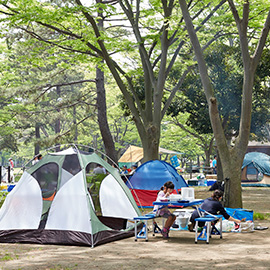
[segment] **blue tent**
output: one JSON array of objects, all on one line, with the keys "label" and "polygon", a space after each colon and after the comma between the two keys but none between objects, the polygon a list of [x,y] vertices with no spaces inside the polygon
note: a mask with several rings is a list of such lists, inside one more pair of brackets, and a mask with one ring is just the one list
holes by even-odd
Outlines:
[{"label": "blue tent", "polygon": [[246,154],[243,162],[242,169],[243,169],[247,166],[248,166],[252,164],[257,170],[263,174],[269,175],[270,177],[270,156],[264,153],[258,152],[250,152]]},{"label": "blue tent", "polygon": [[134,174],[127,183],[128,187],[132,190],[134,197],[138,205],[147,206],[151,206],[153,201],[156,199],[157,193],[166,181],[172,181],[175,186],[175,190],[179,190],[183,187],[188,187],[187,183],[182,176],[178,174],[175,168],[167,162],[158,160],[153,160],[145,163],[140,166],[136,170]]},{"label": "blue tent", "polygon": [[270,156],[264,153],[258,152],[250,152],[245,155],[245,156],[242,167],[242,182],[258,182],[266,184],[269,184],[268,177],[269,179],[270,173]]}]

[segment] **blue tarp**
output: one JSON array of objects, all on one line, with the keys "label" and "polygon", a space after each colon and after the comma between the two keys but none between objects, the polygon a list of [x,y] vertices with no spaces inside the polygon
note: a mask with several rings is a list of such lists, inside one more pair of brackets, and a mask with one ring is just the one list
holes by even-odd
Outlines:
[{"label": "blue tarp", "polygon": [[236,219],[243,220],[241,219],[246,218],[246,221],[253,221],[253,210],[249,210],[240,208],[225,208],[225,209],[228,214]]},{"label": "blue tarp", "polygon": [[167,162],[158,160],[153,160],[145,163],[136,169],[136,171],[130,179],[131,184],[127,183],[129,188],[145,190],[158,190],[162,187],[164,183],[168,181],[172,181],[175,185],[175,189],[180,189],[183,187],[188,187],[187,183],[182,176],[178,174],[175,168]]},{"label": "blue tarp", "polygon": [[[243,162],[242,169],[246,167],[247,166],[249,166],[251,170],[252,168],[251,164],[252,165],[260,172],[263,174],[268,175],[270,176],[270,156],[266,154],[258,152],[250,152],[246,154]],[[251,172],[250,174],[252,174]]]}]

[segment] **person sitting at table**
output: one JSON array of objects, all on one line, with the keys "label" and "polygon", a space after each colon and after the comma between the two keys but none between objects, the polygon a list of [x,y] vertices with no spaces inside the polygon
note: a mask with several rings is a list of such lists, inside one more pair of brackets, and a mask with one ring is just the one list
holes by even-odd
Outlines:
[{"label": "person sitting at table", "polygon": [[[224,218],[230,221],[233,221],[238,224],[242,221],[239,220],[234,218],[228,214],[220,202],[223,196],[223,192],[222,191],[217,189],[213,193],[211,197],[204,200],[204,201],[200,207],[201,209],[206,211],[211,214],[215,215],[219,214],[223,215]],[[198,209],[194,210],[191,216],[189,225],[188,226],[189,231],[193,231],[195,224],[195,219],[199,217],[200,216],[197,210]],[[198,227],[202,227],[204,226],[204,222],[198,222]]]},{"label": "person sitting at table", "polygon": [[[170,212],[167,206],[165,207],[161,205],[155,205],[154,210],[152,211],[156,212],[156,216],[159,217],[167,218],[164,227],[161,232],[163,238],[169,238],[169,232],[170,228],[173,224],[176,218],[176,216]],[[174,189],[174,184],[170,181],[168,181],[162,186],[160,191],[159,192],[156,200],[157,202],[166,201]]]}]

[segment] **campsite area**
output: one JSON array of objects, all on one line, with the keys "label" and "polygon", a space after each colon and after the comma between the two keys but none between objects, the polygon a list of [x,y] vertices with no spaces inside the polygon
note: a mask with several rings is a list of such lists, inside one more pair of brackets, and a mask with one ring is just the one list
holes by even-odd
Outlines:
[{"label": "campsite area", "polygon": [[[251,233],[224,233],[223,240],[216,236],[212,237],[208,246],[205,242],[200,242],[196,245],[194,241],[195,234],[187,231],[172,231],[169,240],[163,240],[160,235],[153,236],[149,233],[149,241],[140,240],[136,243],[133,237],[98,246],[94,248],[79,246],[46,245],[28,244],[0,244],[0,270],[20,269],[39,270],[45,270],[105,269],[188,269],[210,269],[214,267],[218,269],[269,269],[270,261],[270,228],[266,230],[256,230]],[[261,225],[262,226],[270,227],[270,220],[267,220],[270,207],[270,189],[259,187],[243,187],[243,207],[247,209],[252,209],[257,217],[264,218],[264,220],[254,220],[255,226]],[[195,187],[195,198],[206,198],[212,193],[208,191],[208,187]]]}]

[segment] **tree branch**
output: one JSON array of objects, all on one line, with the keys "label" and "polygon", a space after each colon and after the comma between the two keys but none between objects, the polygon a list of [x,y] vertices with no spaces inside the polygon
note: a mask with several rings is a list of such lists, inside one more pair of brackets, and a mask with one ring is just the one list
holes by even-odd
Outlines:
[{"label": "tree branch", "polygon": [[247,2],[244,3],[243,10],[243,19],[241,20],[239,16],[238,12],[234,4],[233,0],[228,0],[229,5],[233,15],[238,29],[238,33],[240,38],[240,43],[243,61],[244,65],[245,63],[249,63],[250,59],[247,36],[248,19],[249,9],[249,3]]},{"label": "tree branch", "polygon": [[254,64],[257,68],[258,63],[262,53],[264,47],[266,42],[267,37],[269,32],[270,26],[270,10],[269,10],[267,18],[264,24],[264,26],[261,33],[258,44],[255,51],[253,56],[252,56],[254,63]]},{"label": "tree branch", "polygon": [[52,88],[54,87],[58,87],[70,85],[81,84],[81,83],[90,82],[96,83],[96,80],[78,80],[80,81],[75,81],[67,83],[53,84],[54,85],[48,84],[46,86],[42,86],[37,89],[43,89],[41,88],[48,87],[34,100],[37,101],[41,97],[48,91]]}]

